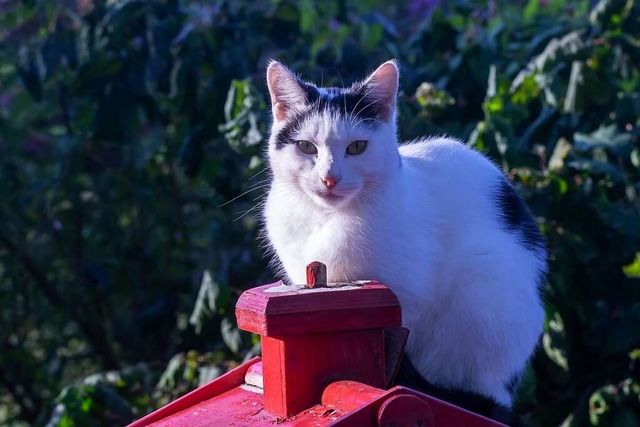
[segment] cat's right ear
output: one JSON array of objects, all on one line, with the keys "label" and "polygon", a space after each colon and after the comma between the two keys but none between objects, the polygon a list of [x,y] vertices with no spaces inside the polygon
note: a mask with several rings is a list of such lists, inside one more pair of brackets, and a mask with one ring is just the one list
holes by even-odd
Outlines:
[{"label": "cat's right ear", "polygon": [[381,65],[362,83],[362,87],[367,96],[373,99],[380,115],[384,120],[388,121],[394,118],[396,107],[396,100],[399,82],[399,74],[398,65],[395,60],[390,60]]},{"label": "cat's right ear", "polygon": [[280,62],[274,60],[268,65],[266,76],[271,99],[273,116],[275,122],[287,120],[296,111],[302,108],[305,104],[307,100],[307,93],[302,86],[302,84],[298,78]]}]

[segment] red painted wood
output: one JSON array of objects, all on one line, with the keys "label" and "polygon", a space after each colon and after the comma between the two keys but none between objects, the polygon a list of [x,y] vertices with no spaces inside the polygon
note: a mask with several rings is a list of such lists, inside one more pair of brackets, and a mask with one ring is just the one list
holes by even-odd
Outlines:
[{"label": "red painted wood", "polygon": [[195,405],[149,425],[151,427],[186,427],[241,426],[268,425],[277,423],[277,418],[263,410],[262,395],[244,390],[240,387],[236,387]]},{"label": "red painted wood", "polygon": [[382,390],[377,394],[372,390],[360,387],[358,383],[347,381],[341,381],[333,384],[325,390],[322,400],[329,407],[338,407],[342,409],[344,404],[345,415],[334,425],[341,427],[352,427],[377,426],[377,413],[382,403],[396,392]]},{"label": "red painted wood", "polygon": [[[365,284],[324,288],[286,288],[279,282],[274,284],[252,289],[243,293],[236,306],[239,328],[262,335],[263,378],[266,410],[280,417],[288,417],[318,403],[323,389],[333,381],[348,379],[383,388],[386,383],[384,328],[401,326],[401,312],[397,298],[387,287],[377,282],[369,282]],[[313,283],[322,272],[322,263],[312,263],[307,271]]]},{"label": "red painted wood", "polygon": [[359,331],[343,331],[332,333],[290,336],[283,339],[262,337],[263,377],[264,383],[265,407],[267,411],[282,417],[288,417],[320,402],[321,393],[326,386],[337,380],[354,380],[377,387],[384,387],[386,380],[384,352],[384,338],[382,330],[371,329]]},{"label": "red painted wood", "polygon": [[430,408],[433,422],[428,426],[447,427],[453,426],[476,427],[508,427],[503,424],[478,415],[440,400],[407,388],[398,386],[386,391],[381,390],[377,396],[375,391],[366,388],[362,388],[356,383],[348,381],[341,381],[328,386],[322,397],[322,402],[327,407],[336,407],[347,413],[332,425],[340,427],[347,427],[378,426],[378,417],[380,409],[389,399],[395,396],[413,396],[425,402]]},{"label": "red painted wood", "polygon": [[236,387],[212,398],[149,425],[156,427],[225,427],[229,426],[244,427],[294,427],[310,426],[319,427],[328,426],[340,419],[345,414],[338,409],[319,406],[310,408],[305,411],[287,419],[280,418],[264,410],[262,395],[242,388]]},{"label": "red painted wood", "polygon": [[154,422],[158,421],[178,412],[197,405],[201,402],[212,397],[225,392],[243,384],[244,378],[247,370],[254,364],[261,360],[258,356],[221,376],[213,381],[181,397],[165,406],[130,424],[128,427],[140,427],[149,425]]},{"label": "red painted wood", "polygon": [[[318,288],[282,288],[279,283],[252,289],[243,293],[236,307],[239,327],[262,335],[262,363],[256,358],[134,423],[129,427],[154,426],[321,426],[354,427],[377,426],[379,421],[388,425],[431,420],[433,426],[496,427],[503,425],[405,387],[382,390],[394,370],[385,363],[385,329],[401,326],[401,314],[397,297],[383,285],[374,281],[358,286]],[[402,330],[396,330],[396,337],[387,329],[387,347],[400,350],[406,336]],[[267,292],[275,286],[279,292]]]},{"label": "red painted wood", "polygon": [[347,287],[334,287],[315,289],[300,289],[283,292],[266,292],[271,288],[281,286],[281,281],[273,284],[251,289],[242,294],[236,306],[238,325],[241,329],[265,336],[283,336],[297,334],[377,328],[401,325],[401,311],[397,298],[387,287],[377,282],[371,282],[361,286]]},{"label": "red painted wood", "polygon": [[415,396],[425,401],[431,409],[433,416],[433,421],[435,426],[454,426],[477,427],[508,427],[503,424],[479,415],[433,397],[405,387],[397,386],[388,391],[388,396],[400,394]]},{"label": "red painted wood", "polygon": [[338,408],[346,412],[353,411],[370,403],[376,399],[384,395],[387,391],[358,382],[346,380],[347,381],[337,381],[332,383],[324,389],[321,399],[321,404],[329,407]]},{"label": "red painted wood", "polygon": [[[287,418],[279,417],[265,410],[263,395],[238,386],[223,391],[226,387],[211,387],[207,390],[206,386],[200,388],[200,394],[193,405],[188,405],[180,409],[173,403],[158,411],[132,424],[132,426],[175,427],[234,426],[255,426],[260,427],[275,426],[312,426],[321,427],[330,425],[336,427],[378,427],[378,415],[393,396],[414,396],[424,401],[431,407],[434,422],[433,426],[440,427],[458,426],[473,427],[505,427],[504,425],[484,418],[425,395],[403,387],[397,387],[386,391],[351,381],[339,381],[328,386],[323,393],[321,402]],[[238,371],[248,371],[248,367],[244,365]],[[214,384],[219,380],[225,378],[221,377],[210,384]],[[254,367],[254,360],[248,364]],[[212,394],[201,393],[206,390]]]},{"label": "red painted wood", "polygon": [[306,276],[307,280],[306,284],[307,288],[327,287],[327,269],[326,265],[320,262],[316,261],[309,264],[306,268]]},{"label": "red painted wood", "polygon": [[425,400],[413,395],[400,394],[389,398],[381,405],[378,414],[378,425],[381,427],[412,427],[416,426],[433,427],[435,426],[433,413],[430,406]]}]

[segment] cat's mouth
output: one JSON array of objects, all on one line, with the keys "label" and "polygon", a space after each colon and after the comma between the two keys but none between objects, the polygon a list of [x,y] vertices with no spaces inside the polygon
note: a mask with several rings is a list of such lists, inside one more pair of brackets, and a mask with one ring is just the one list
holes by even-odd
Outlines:
[{"label": "cat's mouth", "polygon": [[351,185],[343,185],[330,189],[319,186],[303,185],[306,183],[302,183],[301,187],[308,196],[318,204],[325,207],[336,208],[341,207],[349,203],[349,202],[354,196],[357,190]]},{"label": "cat's mouth", "polygon": [[315,195],[316,195],[323,199],[330,200],[339,200],[345,197],[344,195],[337,194],[336,192],[330,191],[314,191]]},{"label": "cat's mouth", "polygon": [[334,191],[326,191],[319,190],[311,192],[319,202],[324,205],[337,206],[341,205],[349,199],[348,195],[339,194]]}]

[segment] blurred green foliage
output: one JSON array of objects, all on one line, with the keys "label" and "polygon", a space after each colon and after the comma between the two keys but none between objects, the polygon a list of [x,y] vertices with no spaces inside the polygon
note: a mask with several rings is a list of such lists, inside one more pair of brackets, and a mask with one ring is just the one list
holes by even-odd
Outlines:
[{"label": "blurred green foliage", "polygon": [[243,289],[272,280],[263,251],[258,246],[260,220],[257,205],[268,181],[262,154],[270,120],[263,74],[267,59],[278,58],[308,78],[329,85],[349,84],[391,56],[399,59],[403,71],[398,116],[403,139],[445,133],[460,137],[501,164],[533,210],[549,243],[551,271],[545,291],[547,318],[542,343],[522,383],[517,409],[533,426],[640,425],[640,142],[640,4],[632,0],[412,1],[391,4],[378,0],[293,1],[85,0],[0,1],[0,424],[67,426],[124,424],[213,378],[257,351],[254,338],[238,331],[233,314],[234,301]]}]

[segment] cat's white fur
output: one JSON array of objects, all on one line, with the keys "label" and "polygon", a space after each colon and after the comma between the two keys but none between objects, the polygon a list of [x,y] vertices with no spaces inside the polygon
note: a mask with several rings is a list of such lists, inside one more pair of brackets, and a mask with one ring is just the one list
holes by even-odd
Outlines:
[{"label": "cat's white fur", "polygon": [[[310,141],[318,147],[317,158],[303,153],[293,143],[277,149],[273,138],[287,122],[286,107],[280,119],[274,117],[268,155],[273,178],[264,211],[268,239],[291,282],[305,283],[305,266],[315,260],[327,264],[329,281],[376,279],[388,285],[396,294],[403,309],[403,324],[411,330],[406,353],[427,381],[440,386],[470,391],[494,398],[499,403],[510,407],[512,399],[506,384],[523,370],[541,334],[544,314],[536,284],[546,267],[544,250],[526,250],[514,234],[503,226],[491,190],[504,178],[495,166],[481,154],[450,138],[423,139],[398,146],[395,119],[395,101],[399,72],[392,61],[382,65],[370,78],[378,76],[377,89],[390,95],[391,117],[374,131],[356,120],[344,120],[329,112],[311,117],[296,128],[295,139]],[[295,78],[278,62],[270,66],[269,86],[274,105],[283,91],[295,90]],[[369,140],[366,150],[358,156],[345,155],[346,146],[354,140]],[[332,198],[322,197],[328,191],[322,180],[328,174],[340,178]]]}]

